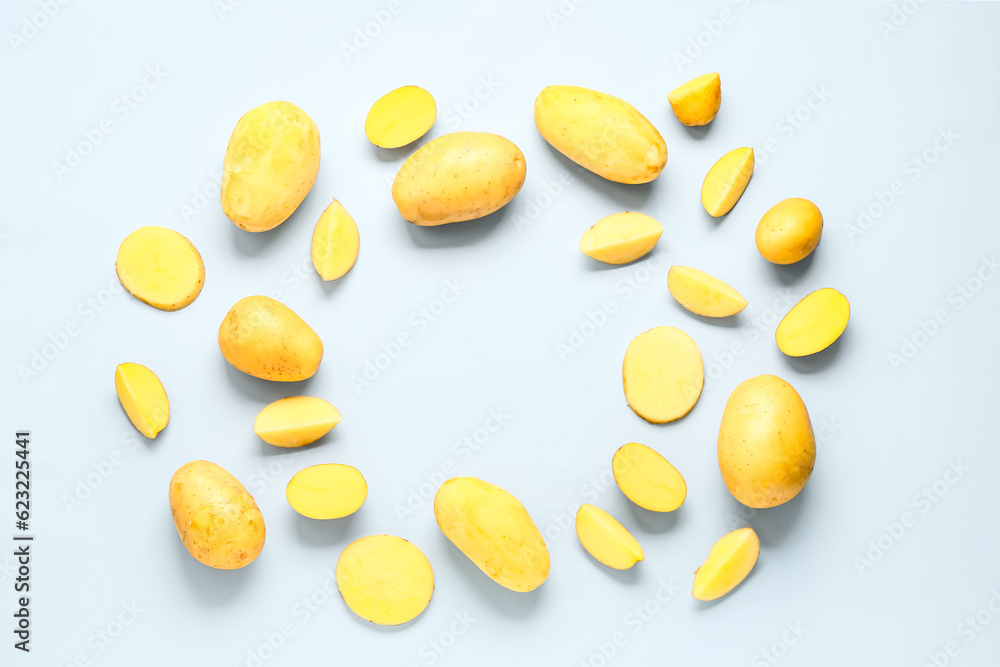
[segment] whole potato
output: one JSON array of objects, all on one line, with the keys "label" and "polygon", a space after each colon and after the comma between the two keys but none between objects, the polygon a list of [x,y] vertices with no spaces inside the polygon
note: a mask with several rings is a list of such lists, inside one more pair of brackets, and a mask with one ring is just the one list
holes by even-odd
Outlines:
[{"label": "whole potato", "polygon": [[318,370],[323,354],[323,344],[318,335],[293,311],[282,303],[265,296],[248,296],[236,303],[221,323],[218,335],[219,347],[226,360],[237,369],[252,376],[273,381],[292,382],[309,378]]},{"label": "whole potato", "polygon": [[766,212],[758,224],[755,236],[756,245],[761,255],[770,262],[781,265],[791,264],[799,261],[809,255],[819,244],[823,228],[823,217],[817,206],[811,201],[800,198],[790,198],[780,202]]}]

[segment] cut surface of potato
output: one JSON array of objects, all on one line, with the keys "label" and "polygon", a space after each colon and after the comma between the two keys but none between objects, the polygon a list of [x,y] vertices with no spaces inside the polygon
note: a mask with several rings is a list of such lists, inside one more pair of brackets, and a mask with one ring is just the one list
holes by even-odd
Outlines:
[{"label": "cut surface of potato", "polygon": [[722,281],[702,271],[688,267],[672,266],[668,273],[668,289],[673,297],[687,310],[701,316],[718,318],[735,315],[746,308],[747,302],[736,290]]},{"label": "cut surface of potato", "polygon": [[692,594],[695,599],[709,601],[722,597],[738,586],[749,574],[757,561],[760,551],[760,544],[758,536],[752,528],[748,527],[729,532],[714,544],[706,561],[696,572]]},{"label": "cut surface of potato", "polygon": [[128,235],[120,245],[116,262],[116,272],[121,283],[133,296],[160,310],[173,311],[183,308],[193,302],[199,295],[204,283],[205,271],[203,260],[195,247],[187,238],[172,230],[161,227],[149,226],[138,229]]},{"label": "cut surface of potato", "polygon": [[279,447],[297,447],[307,445],[321,438],[341,421],[341,416],[338,410],[326,400],[317,397],[295,396],[274,401],[259,412],[254,422],[254,432],[266,442]]},{"label": "cut surface of potato", "polygon": [[346,274],[355,264],[359,250],[359,232],[356,222],[336,198],[322,213],[315,227],[312,239],[311,255],[314,268],[324,281],[336,280]]},{"label": "cut surface of potato", "polygon": [[720,217],[730,212],[744,192],[752,176],[755,163],[753,149],[745,147],[731,151],[718,160],[708,172],[703,183],[701,195],[704,208],[712,217]]},{"label": "cut surface of potato", "polygon": [[623,386],[628,405],[642,418],[652,423],[667,423],[685,416],[697,402],[704,384],[704,369],[702,357],[696,343],[684,332],[674,327],[660,326],[640,334],[630,344],[625,355],[623,365]]},{"label": "cut surface of potato", "polygon": [[637,212],[621,212],[601,219],[585,232],[580,242],[580,248],[583,254],[602,262],[617,265],[624,264],[637,260],[651,251],[664,231],[659,222],[645,214]]},{"label": "cut surface of potato", "polygon": [[644,509],[660,512],[671,512],[680,507],[686,498],[687,487],[683,476],[662,455],[645,445],[638,443],[629,443],[618,449],[614,455],[612,469],[617,484],[624,494],[633,502]]},{"label": "cut surface of potato", "polygon": [[151,370],[139,364],[129,362],[117,365],[115,376],[115,385],[117,396],[131,423],[146,437],[152,439],[165,428],[169,420],[169,403],[164,387],[158,378]]},{"label": "cut surface of potato", "polygon": [[576,515],[576,533],[583,547],[596,559],[603,564],[618,570],[630,569],[637,562],[644,560],[644,553],[639,543],[624,526],[602,509],[590,504],[582,504]]},{"label": "cut surface of potato", "polygon": [[806,296],[789,311],[778,325],[775,336],[778,347],[784,354],[794,357],[807,356],[824,350],[839,338],[846,328],[850,317],[850,304],[845,296],[833,288],[823,288]]},{"label": "cut surface of potato", "polygon": [[373,535],[356,540],[343,550],[336,567],[336,579],[338,588],[347,606],[360,617],[380,625],[400,625],[417,617],[429,604],[434,588],[434,578],[430,563],[418,547],[401,538],[389,535]]},{"label": "cut surface of potato", "polygon": [[341,464],[320,464],[305,468],[292,477],[286,488],[286,498],[292,508],[300,514],[309,518],[323,520],[342,518],[354,513],[361,507],[367,497],[367,484],[362,474],[356,469],[350,466]]},{"label": "cut surface of potato", "polygon": [[436,120],[436,106],[434,98],[429,92],[417,86],[410,85],[399,88],[388,93],[375,102],[367,115],[365,123],[365,133],[370,142],[381,148],[398,148],[414,142],[428,132]]},{"label": "cut surface of potato", "polygon": [[703,126],[714,120],[721,106],[721,80],[718,73],[709,73],[695,78],[681,85],[669,93],[667,97],[672,109],[680,122],[687,126]]}]

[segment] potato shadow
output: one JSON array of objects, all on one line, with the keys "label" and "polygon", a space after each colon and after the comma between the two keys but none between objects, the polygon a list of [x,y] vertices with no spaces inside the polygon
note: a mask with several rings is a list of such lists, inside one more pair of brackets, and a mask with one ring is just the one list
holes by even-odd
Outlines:
[{"label": "potato shadow", "polygon": [[836,361],[841,354],[842,348],[848,344],[843,341],[850,336],[847,328],[837,340],[832,343],[829,347],[814,354],[802,357],[792,357],[782,354],[785,364],[797,372],[808,374],[822,372]]},{"label": "potato shadow", "polygon": [[740,328],[743,324],[745,310],[732,316],[724,317],[709,317],[700,315],[685,308],[675,299],[669,295],[669,301],[671,301],[676,309],[680,310],[692,319],[713,326],[736,329]]},{"label": "potato shadow", "polygon": [[304,209],[306,209],[313,192],[310,192],[291,215],[283,222],[271,230],[260,232],[251,232],[244,230],[231,221],[233,245],[238,253],[246,257],[253,257],[258,255],[269,246],[273,245],[278,237],[292,233],[287,230],[295,226],[297,219],[305,216]]},{"label": "potato shadow", "polygon": [[614,201],[621,210],[628,211],[642,211],[652,192],[652,188],[660,176],[648,183],[640,184],[624,184],[611,181],[582,167],[560,152],[550,144],[542,139],[546,147],[559,163],[564,170],[572,173],[574,177],[584,182],[586,186],[602,193],[605,197]]},{"label": "potato shadow", "polygon": [[689,126],[681,124],[689,137],[697,141],[702,141],[707,137],[714,122],[714,120],[702,126]]},{"label": "potato shadow", "polygon": [[[183,574],[180,578],[185,582],[192,595],[205,604],[211,606],[223,606],[231,602],[240,592],[244,588],[253,584],[248,583],[256,576],[254,562],[238,570],[221,570],[210,567],[196,560],[187,550],[180,539],[172,540],[174,544],[173,550]],[[176,532],[173,522],[171,517],[171,531]],[[265,551],[258,558],[264,557]]]},{"label": "potato shadow", "polygon": [[332,430],[319,439],[311,443],[297,447],[283,447],[269,444],[254,433],[254,437],[257,441],[259,445],[259,453],[263,456],[267,457],[274,456],[279,456],[287,454],[295,454],[299,452],[303,452],[318,448],[328,444],[334,444],[340,439],[336,432],[336,426]]},{"label": "potato shadow", "polygon": [[410,155],[432,139],[431,133],[433,132],[429,131],[412,142],[403,146],[396,148],[381,148],[373,144],[370,144],[373,153],[378,160],[385,163],[405,161]]},{"label": "potato shadow", "polygon": [[[777,547],[781,545],[792,531],[802,513],[802,508],[809,498],[809,484],[793,499],[776,507],[765,509],[759,509],[748,521],[758,535],[762,547]],[[736,499],[732,500],[737,506],[743,507]]]},{"label": "potato shadow", "polygon": [[516,200],[516,198],[500,209],[482,218],[477,219],[435,226],[423,226],[407,222],[407,230],[415,245],[422,248],[447,248],[467,246],[480,242],[495,232],[498,227],[511,213],[511,206]]},{"label": "potato shadow", "polygon": [[603,575],[619,583],[627,585],[633,585],[641,580],[641,576],[638,572],[639,562],[625,570],[619,570],[606,565],[599,561],[584,548],[577,539],[577,550],[591,563],[593,567],[602,572]]},{"label": "potato shadow", "polygon": [[[357,512],[346,517],[335,519],[314,519],[303,516],[289,507],[288,512],[294,516],[295,531],[301,542],[310,546],[327,548],[342,543],[350,530]],[[357,511],[362,511],[363,507]]]},{"label": "potato shadow", "polygon": [[793,285],[800,281],[808,272],[814,261],[814,258],[820,250],[821,244],[804,258],[796,263],[785,265],[774,264],[768,261],[772,275],[780,282],[784,285]]},{"label": "potato shadow", "polygon": [[545,584],[535,591],[524,593],[510,590],[495,582],[483,572],[451,542],[443,535],[439,538],[448,542],[445,549],[449,563],[449,571],[458,573],[464,584],[476,590],[476,595],[485,600],[498,612],[511,619],[522,619],[529,615],[540,603],[541,596],[545,594]]},{"label": "potato shadow", "polygon": [[700,601],[696,600],[696,613],[703,613],[709,611],[719,604],[724,602],[732,596],[738,595],[742,588],[748,585],[748,582],[752,581],[760,566],[759,560],[758,563],[738,586],[725,595],[715,600],[709,601]]},{"label": "potato shadow", "polygon": [[225,365],[225,371],[230,384],[243,396],[258,403],[268,404],[281,398],[299,395],[308,395],[307,389],[313,378],[310,378],[295,382],[275,382],[254,377],[237,370],[223,358],[220,362]]},{"label": "potato shadow", "polygon": [[632,516],[641,529],[649,533],[660,534],[675,530],[683,521],[683,506],[671,512],[660,512],[648,510],[641,507],[630,501],[628,503]]},{"label": "potato shadow", "polygon": [[630,262],[622,264],[611,264],[583,255],[582,258],[584,269],[597,272],[618,270],[636,266],[649,259],[655,254],[662,253],[671,253],[666,243],[659,244],[646,254]]}]

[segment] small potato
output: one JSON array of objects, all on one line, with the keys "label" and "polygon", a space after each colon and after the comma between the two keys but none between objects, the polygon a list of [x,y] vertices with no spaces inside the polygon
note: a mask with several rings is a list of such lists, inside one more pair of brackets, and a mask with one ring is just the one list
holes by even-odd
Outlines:
[{"label": "small potato", "polygon": [[401,538],[389,535],[373,535],[356,540],[346,547],[338,560],[335,575],[338,589],[348,607],[361,618],[377,624],[391,626],[403,624],[416,618],[429,604],[434,588],[434,578],[430,563],[418,547]]},{"label": "small potato", "polygon": [[136,363],[124,363],[117,366],[115,374],[115,385],[117,396],[131,423],[146,437],[152,439],[165,428],[169,420],[169,403],[164,387],[156,375],[146,367]]},{"label": "small potato", "polygon": [[116,272],[121,283],[133,296],[154,307],[166,311],[175,311],[190,305],[201,292],[205,277],[204,263],[197,249],[187,238],[172,230],[161,227],[149,226],[134,231],[121,243],[116,260]]},{"label": "small potato", "polygon": [[399,88],[388,93],[375,102],[368,113],[365,123],[365,133],[370,142],[381,148],[399,148],[415,141],[428,132],[436,120],[436,105],[433,96],[422,88],[410,85]]},{"label": "small potato", "polygon": [[751,572],[758,559],[760,551],[760,544],[758,536],[752,528],[746,527],[731,532],[720,539],[713,546],[708,557],[702,566],[696,570],[692,595],[696,600],[711,601],[722,597],[737,587]]},{"label": "small potato", "polygon": [[625,264],[636,260],[648,254],[653,248],[662,234],[663,228],[656,220],[645,214],[637,212],[621,212],[601,219],[585,232],[580,242],[580,252],[599,261],[615,265]]},{"label": "small potato", "polygon": [[788,356],[800,357],[818,353],[833,344],[846,329],[850,316],[850,304],[844,295],[832,288],[823,288],[806,296],[790,310],[780,322],[775,333],[776,342],[780,350]]},{"label": "small potato", "polygon": [[293,510],[306,517],[319,520],[328,520],[346,517],[360,509],[367,496],[367,484],[362,474],[356,469],[350,466],[341,464],[320,464],[305,468],[293,476],[286,487],[286,498]]},{"label": "small potato", "polygon": [[640,443],[629,443],[618,449],[613,457],[613,474],[620,489],[632,502],[645,509],[658,512],[670,512],[679,508],[685,502],[687,487],[684,478],[664,457],[654,450]]},{"label": "small potato", "polygon": [[636,539],[620,523],[604,510],[590,504],[583,504],[578,510],[575,523],[577,536],[583,547],[595,558],[604,565],[619,570],[629,569],[637,562],[644,560],[644,552]]},{"label": "small potato", "polygon": [[737,148],[721,157],[707,173],[702,186],[701,197],[704,208],[712,217],[720,217],[729,213],[743,194],[752,176],[755,163],[753,148]]},{"label": "small potato", "polygon": [[722,281],[704,272],[689,267],[673,266],[668,273],[668,289],[673,297],[688,311],[706,317],[728,317],[743,311],[747,305],[747,301],[734,289]]},{"label": "small potato", "polygon": [[687,126],[704,126],[714,120],[721,106],[721,81],[718,73],[709,73],[695,78],[674,89],[667,97],[672,109],[680,122]]},{"label": "small potato", "polygon": [[218,339],[220,350],[227,361],[238,370],[258,378],[282,382],[292,382],[307,379],[317,371],[323,356],[323,344],[314,330],[289,308],[276,300],[263,296],[249,296],[237,302],[225,317],[219,329]]},{"label": "small potato", "polygon": [[305,396],[293,396],[272,402],[258,413],[254,423],[254,432],[266,442],[275,446],[291,448],[304,446],[318,440],[340,423],[341,416],[338,410],[329,402],[320,398]]},{"label": "small potato", "polygon": [[340,202],[335,199],[321,215],[315,227],[312,239],[311,256],[314,267],[324,281],[336,280],[346,274],[355,264],[359,250],[359,230],[353,218],[344,208]]},{"label": "small potato", "polygon": [[782,265],[795,263],[812,253],[819,243],[823,228],[823,217],[817,206],[808,200],[800,198],[790,198],[780,202],[766,212],[760,221],[756,230],[756,245],[761,255],[770,262]]},{"label": "small potato", "polygon": [[651,423],[665,423],[677,420],[686,415],[698,401],[704,384],[704,369],[702,357],[695,342],[684,332],[673,327],[661,326],[649,330],[638,336],[630,343],[625,355],[623,365],[623,387],[628,404],[636,414]]}]

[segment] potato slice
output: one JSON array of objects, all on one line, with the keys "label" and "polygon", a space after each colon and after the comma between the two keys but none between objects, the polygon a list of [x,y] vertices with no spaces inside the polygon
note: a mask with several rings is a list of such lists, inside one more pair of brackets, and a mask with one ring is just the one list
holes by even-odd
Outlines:
[{"label": "potato slice", "polygon": [[336,579],[338,588],[347,606],[360,617],[380,625],[400,625],[417,617],[428,605],[433,593],[434,579],[430,563],[418,547],[401,538],[389,535],[374,535],[357,539],[343,550],[336,567]]},{"label": "potato slice", "polygon": [[669,271],[667,280],[669,292],[684,308],[698,315],[717,318],[735,315],[746,308],[747,302],[735,289],[718,279],[702,271],[688,267],[672,266]]},{"label": "potato slice", "polygon": [[586,255],[602,262],[617,265],[625,264],[637,260],[651,251],[664,231],[661,224],[651,217],[640,212],[621,212],[601,219],[585,232],[580,242],[580,249]]},{"label": "potato slice", "polygon": [[845,296],[833,288],[823,288],[806,296],[787,313],[777,327],[775,336],[778,347],[784,354],[794,357],[807,356],[824,350],[839,338],[846,328],[850,317],[850,304]]},{"label": "potato slice", "polygon": [[204,284],[205,272],[203,260],[195,247],[187,238],[172,230],[155,226],[148,226],[139,229],[128,235],[120,245],[116,261],[116,272],[121,283],[133,296],[160,310],[175,311],[187,306],[197,298]]},{"label": "potato slice", "polygon": [[341,421],[341,416],[338,410],[326,400],[315,397],[295,396],[274,401],[260,411],[255,419],[254,432],[266,442],[279,447],[300,447],[316,441],[325,435]]},{"label": "potato slice", "polygon": [[669,93],[667,97],[673,111],[682,124],[689,126],[703,126],[714,120],[721,106],[721,80],[718,73],[709,73],[695,78],[678,87]]},{"label": "potato slice", "polygon": [[658,512],[672,512],[685,502],[687,489],[683,476],[659,453],[645,445],[638,443],[630,443],[619,448],[613,456],[612,469],[616,482],[621,490],[632,502],[645,509]]},{"label": "potato slice", "polygon": [[743,147],[729,152],[719,159],[708,172],[704,180],[701,193],[702,202],[706,211],[713,217],[720,217],[730,212],[744,192],[752,176],[755,163],[753,148]]},{"label": "potato slice", "polygon": [[638,542],[620,523],[604,510],[590,504],[582,504],[576,515],[576,533],[583,547],[601,563],[617,570],[629,569],[637,562],[644,560],[644,553]]},{"label": "potato slice", "polygon": [[707,559],[701,567],[695,571],[695,577],[692,594],[695,599],[709,601],[722,597],[738,586],[749,574],[757,561],[760,551],[760,544],[758,536],[752,528],[747,527],[730,532],[714,544]]},{"label": "potato slice", "polygon": [[679,419],[688,413],[698,401],[704,382],[704,368],[701,355],[695,342],[685,332],[673,327],[661,326],[649,330],[636,337],[628,346],[623,363],[623,386],[628,405],[642,418],[652,423],[666,423]]},{"label": "potato slice", "polygon": [[324,281],[336,280],[346,274],[355,264],[359,249],[359,232],[355,221],[338,200],[334,200],[321,215],[315,227],[312,239],[311,254],[314,267]]},{"label": "potato slice", "polygon": [[388,93],[375,102],[367,115],[365,123],[365,133],[370,142],[381,148],[398,148],[414,142],[428,132],[436,120],[436,105],[433,96],[427,91],[417,86],[410,85],[399,88]]},{"label": "potato slice", "polygon": [[305,517],[321,520],[342,518],[351,515],[361,507],[367,497],[367,484],[362,474],[356,469],[350,466],[341,464],[320,464],[305,468],[293,476],[286,488],[286,499],[294,510]]},{"label": "potato slice", "polygon": [[129,362],[117,365],[115,376],[115,389],[120,402],[132,424],[146,437],[152,439],[165,428],[169,420],[169,403],[164,387],[156,375],[149,369],[139,364]]}]

